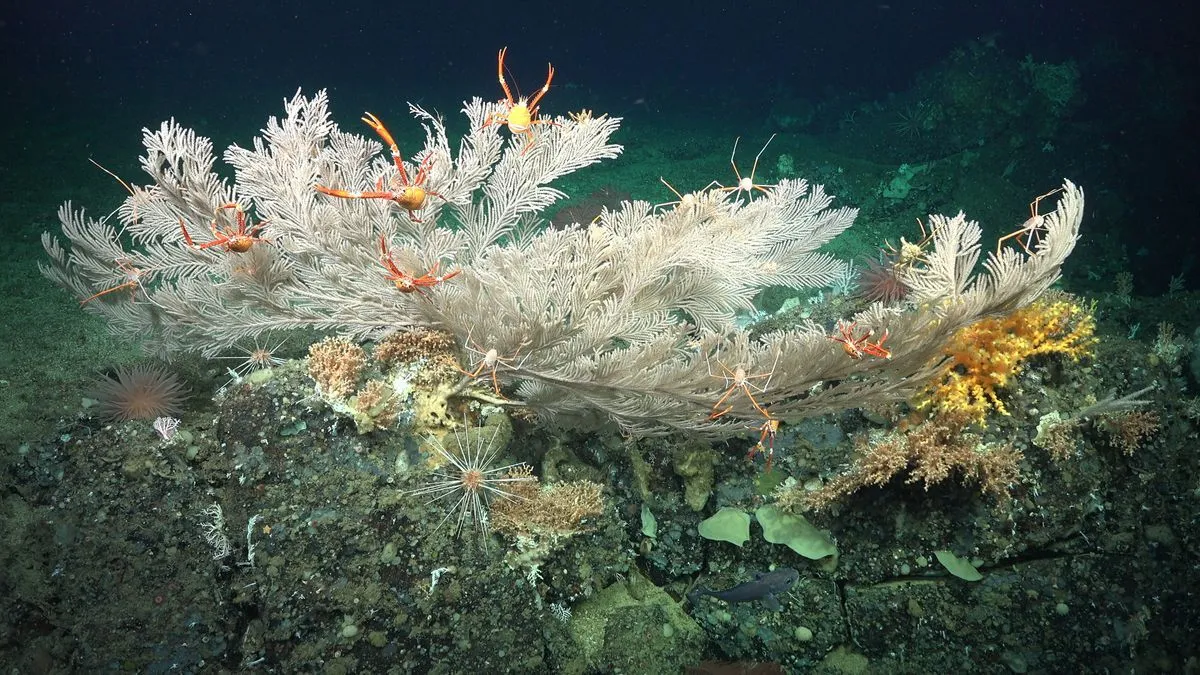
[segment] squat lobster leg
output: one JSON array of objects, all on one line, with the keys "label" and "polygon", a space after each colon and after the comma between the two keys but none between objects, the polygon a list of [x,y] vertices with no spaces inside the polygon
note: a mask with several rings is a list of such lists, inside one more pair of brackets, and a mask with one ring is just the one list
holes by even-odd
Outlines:
[{"label": "squat lobster leg", "polygon": [[131,291],[131,299],[136,298],[137,289],[141,286],[141,278],[145,271],[136,267],[128,260],[124,258],[118,258],[114,262],[121,271],[125,281],[117,285],[98,292],[84,299],[80,303],[81,306],[85,305],[93,300],[114,292],[127,289]]},{"label": "squat lobster leg", "polygon": [[750,174],[742,177],[737,167],[735,159],[738,143],[741,137],[736,138],[730,160],[735,176],[738,180],[736,185],[728,187],[717,188],[722,192],[745,193],[750,197],[755,189],[767,195],[771,194],[768,188],[776,187],[772,185],[759,185],[753,182],[759,160],[769,144],[774,140],[776,133],[772,135],[760,150],[755,157]]},{"label": "squat lobster leg", "polygon": [[384,125],[374,114],[367,112],[361,119],[377,133],[388,147],[398,174],[399,182],[402,189],[398,191],[384,190],[382,177],[377,181],[375,191],[350,191],[330,188],[319,184],[314,186],[319,193],[346,199],[383,199],[392,201],[407,211],[410,219],[417,223],[423,222],[414,213],[425,206],[428,195],[445,199],[441,194],[424,188],[433,159],[433,153],[427,154],[418,167],[415,178],[411,180],[396,142]]},{"label": "squat lobster leg", "polygon": [[1041,200],[1060,192],[1064,188],[1060,187],[1035,198],[1030,204],[1031,216],[1015,231],[1000,238],[997,243],[997,254],[998,256],[1005,241],[1009,239],[1018,237],[1022,234],[1026,235],[1025,242],[1017,240],[1027,254],[1032,255],[1031,247],[1035,235],[1043,226],[1045,216],[1038,213],[1038,208]]}]

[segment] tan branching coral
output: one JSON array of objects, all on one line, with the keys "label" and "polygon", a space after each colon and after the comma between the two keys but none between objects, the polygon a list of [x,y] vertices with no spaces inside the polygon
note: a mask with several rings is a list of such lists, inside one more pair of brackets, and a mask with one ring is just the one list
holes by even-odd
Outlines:
[{"label": "tan branching coral", "polygon": [[[497,501],[492,508],[494,530],[516,536],[564,536],[591,529],[594,524],[588,521],[603,513],[605,502],[600,484],[585,480],[568,482],[545,486],[533,481],[513,483],[510,490],[511,495]],[[532,477],[532,471],[526,464],[513,469],[514,476]]]},{"label": "tan branching coral", "polygon": [[454,355],[456,344],[453,336],[446,332],[420,328],[393,332],[379,341],[374,350],[374,356],[382,369],[386,370],[397,364],[414,362],[423,359],[449,366],[452,370],[456,362]]},{"label": "tan branching coral", "polygon": [[349,340],[338,337],[330,337],[310,346],[308,357],[308,372],[316,383],[321,393],[336,398],[345,398],[353,393],[366,364],[366,355],[363,349]]},{"label": "tan branching coral", "polygon": [[981,445],[977,435],[963,431],[969,420],[965,415],[941,415],[904,432],[892,431],[877,439],[860,438],[857,443],[856,456],[847,472],[835,477],[819,489],[810,491],[799,485],[783,488],[778,494],[778,505],[787,510],[822,509],[841,497],[867,486],[882,486],[904,471],[908,473],[907,483],[922,482],[926,489],[958,473],[963,481],[977,484],[981,490],[1001,503],[1006,503],[1010,497],[1009,489],[1019,478],[1020,452],[1008,445]]},{"label": "tan branching coral", "polygon": [[359,433],[365,433],[378,429],[390,428],[396,424],[398,412],[395,393],[385,382],[372,379],[348,402]]},{"label": "tan branching coral", "polygon": [[1080,445],[1080,419],[1073,417],[1063,417],[1059,412],[1051,412],[1041,418],[1037,426],[1037,433],[1033,440],[1033,444],[1046,450],[1055,462],[1062,463],[1067,461],[1078,454]]},{"label": "tan branching coral", "polygon": [[1111,442],[1126,455],[1131,455],[1148,439],[1156,434],[1160,428],[1161,424],[1158,414],[1153,411],[1134,411],[1125,413],[1104,416],[1101,420],[1100,427],[1109,435]]}]

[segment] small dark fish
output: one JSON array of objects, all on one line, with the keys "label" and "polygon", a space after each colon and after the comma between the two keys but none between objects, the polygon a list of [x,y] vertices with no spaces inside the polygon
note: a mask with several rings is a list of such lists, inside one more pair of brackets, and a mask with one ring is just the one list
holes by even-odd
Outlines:
[{"label": "small dark fish", "polygon": [[766,573],[756,573],[754,579],[723,591],[714,591],[700,586],[687,595],[689,600],[693,605],[701,596],[711,596],[730,603],[746,602],[762,600],[769,609],[777,611],[782,607],[775,596],[786,592],[799,578],[798,570],[787,567],[782,567]]}]

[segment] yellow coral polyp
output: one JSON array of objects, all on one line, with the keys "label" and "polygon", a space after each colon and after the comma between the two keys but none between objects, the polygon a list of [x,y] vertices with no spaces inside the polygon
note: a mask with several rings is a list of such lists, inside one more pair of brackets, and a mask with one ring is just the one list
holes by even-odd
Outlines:
[{"label": "yellow coral polyp", "polygon": [[943,373],[931,383],[925,403],[943,412],[962,413],[977,423],[984,423],[986,414],[993,409],[1005,415],[1010,414],[997,393],[1021,370],[1027,358],[1041,354],[1060,354],[1074,360],[1091,355],[1096,342],[1094,317],[1091,308],[1061,297],[1054,299],[1042,299],[1004,316],[987,318],[961,329],[950,341],[944,353],[950,359]]}]

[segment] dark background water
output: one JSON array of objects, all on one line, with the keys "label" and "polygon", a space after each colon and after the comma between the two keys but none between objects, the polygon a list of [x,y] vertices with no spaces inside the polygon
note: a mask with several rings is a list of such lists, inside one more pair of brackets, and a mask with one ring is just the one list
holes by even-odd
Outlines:
[{"label": "dark background water", "polygon": [[[1197,24],[1183,2],[1100,3],[975,2],[863,3],[767,2],[542,3],[88,2],[53,1],[16,3],[0,12],[0,53],[5,64],[0,89],[4,97],[1,174],[12,194],[37,227],[5,217],[5,228],[31,238],[46,225],[56,202],[76,194],[78,184],[102,179],[85,160],[93,155],[121,174],[134,173],[139,130],[172,116],[214,138],[219,146],[248,139],[294,91],[328,88],[340,123],[349,128],[363,109],[399,116],[407,100],[450,114],[469,96],[500,97],[495,80],[495,52],[507,44],[512,80],[529,93],[541,84],[549,61],[559,70],[544,110],[558,114],[583,107],[625,115],[643,145],[676,143],[678,132],[710,136],[723,153],[734,136],[770,133],[768,117],[798,100],[818,109],[817,121],[802,132],[831,139],[856,105],[904,97],[919,77],[974,41],[991,43],[1015,63],[1027,55],[1038,62],[1078,64],[1086,99],[1064,119],[1054,146],[1058,170],[1089,188],[1119,194],[1121,207],[1088,223],[1120,239],[1141,292],[1162,292],[1170,275],[1190,276],[1196,215]],[[878,160],[886,147],[843,148],[844,152]],[[1030,194],[1047,184],[1041,175],[1028,179]]]},{"label": "dark background water", "polygon": [[464,90],[490,94],[493,78],[489,64],[499,46],[508,45],[515,68],[532,79],[546,60],[559,64],[559,81],[605,92],[611,99],[656,98],[661,90],[695,96],[690,107],[704,109],[706,97],[731,95],[752,100],[783,80],[804,88],[815,98],[830,91],[865,89],[880,94],[905,88],[914,75],[968,40],[994,32],[1014,54],[1032,53],[1042,60],[1061,60],[1107,46],[1133,56],[1196,65],[1194,18],[1182,2],[1106,3],[973,2],[863,3],[770,2],[540,3],[493,3],[161,2],[134,0],[127,2],[32,2],[10,7],[2,18],[6,97],[40,96],[54,107],[80,105],[126,108],[210,105],[215,112],[263,98],[273,101],[297,88],[329,88],[355,97],[444,93],[456,99]]}]

